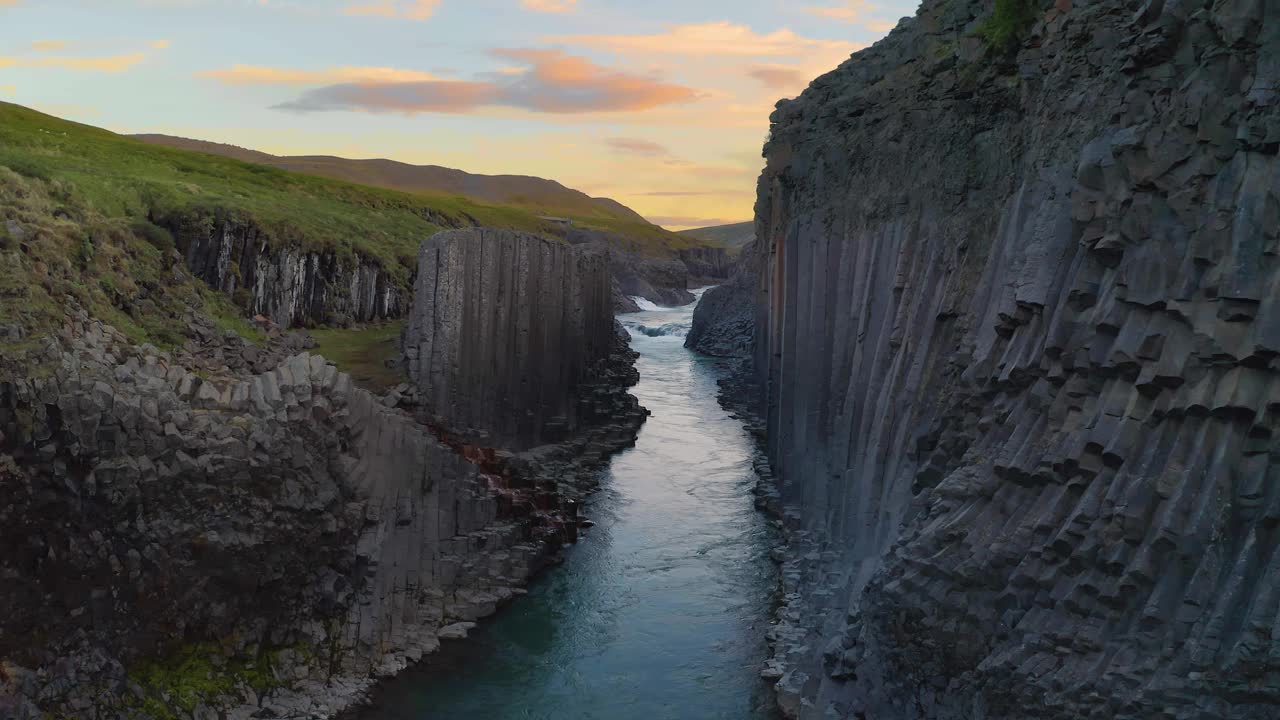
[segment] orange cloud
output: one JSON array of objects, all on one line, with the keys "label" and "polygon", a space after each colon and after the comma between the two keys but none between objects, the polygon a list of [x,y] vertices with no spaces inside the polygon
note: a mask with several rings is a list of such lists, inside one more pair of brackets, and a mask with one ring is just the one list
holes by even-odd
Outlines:
[{"label": "orange cloud", "polygon": [[670,156],[670,151],[664,146],[648,140],[634,138],[614,137],[605,141],[610,147],[621,152],[630,154],[653,157]]},{"label": "orange cloud", "polygon": [[884,16],[882,7],[867,0],[847,0],[841,5],[808,7],[804,10],[810,14],[848,24],[858,24],[870,31],[878,33],[886,33],[897,25],[896,21]]},{"label": "orange cloud", "polygon": [[525,9],[538,12],[553,13],[571,13],[576,11],[576,7],[578,0],[521,0],[521,4]]},{"label": "orange cloud", "polygon": [[296,70],[237,64],[230,68],[197,73],[198,77],[210,78],[229,85],[310,85],[348,83],[398,83],[434,81],[438,78],[429,73],[388,67],[358,67],[350,66],[334,67],[322,70]]},{"label": "orange cloud", "polygon": [[49,52],[65,48],[69,44],[65,41],[53,40],[39,40],[31,43],[31,49],[37,52]]},{"label": "orange cloud", "polygon": [[362,15],[392,18],[403,18],[420,21],[428,20],[434,13],[441,0],[372,0],[368,2],[344,7],[344,14],[356,16]]},{"label": "orange cloud", "polygon": [[843,5],[835,6],[806,7],[805,11],[810,14],[847,23],[853,23],[859,21],[866,15],[879,9],[877,6],[865,0],[847,0]]},{"label": "orange cloud", "polygon": [[758,64],[748,68],[747,73],[768,88],[781,91],[802,87],[808,82],[811,74],[800,68],[792,66],[776,64]]},{"label": "orange cloud", "polygon": [[157,49],[166,49],[171,46],[171,42],[168,40],[159,40],[148,43],[152,48]]},{"label": "orange cloud", "polygon": [[280,109],[299,111],[357,110],[371,112],[428,113],[467,113],[486,106],[519,108],[534,112],[555,114],[635,112],[697,100],[701,94],[687,87],[598,65],[587,59],[552,50],[504,49],[493,51],[496,56],[526,65],[524,72],[494,74],[472,81],[426,80],[409,82],[376,80],[344,82],[310,90],[294,101],[280,105]]},{"label": "orange cloud", "polygon": [[786,28],[760,35],[747,26],[724,21],[707,23],[671,26],[664,33],[632,35],[579,35],[555,36],[547,39],[552,42],[583,45],[601,50],[623,53],[629,53],[701,56],[759,57],[805,57],[820,53],[850,54],[859,46],[842,41],[805,38]]},{"label": "orange cloud", "polygon": [[32,59],[8,58],[0,57],[0,67],[45,68],[58,68],[76,71],[114,73],[122,72],[146,60],[146,55],[142,53],[129,54],[92,58],[84,58],[49,56]]},{"label": "orange cloud", "polygon": [[391,82],[345,83],[327,86],[309,91],[297,100],[279,105],[277,109],[305,112],[342,110],[376,112],[396,112],[409,114],[428,113],[463,114],[485,105],[496,104],[498,99],[496,87],[490,83],[458,81],[427,81],[423,82]]}]

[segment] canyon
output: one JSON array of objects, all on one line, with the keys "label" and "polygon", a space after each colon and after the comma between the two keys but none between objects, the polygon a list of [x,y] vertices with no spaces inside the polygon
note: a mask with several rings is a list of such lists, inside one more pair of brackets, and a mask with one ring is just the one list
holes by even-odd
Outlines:
[{"label": "canyon", "polygon": [[[917,14],[773,111],[752,224],[690,231],[691,246],[555,218],[528,232],[396,198],[363,223],[409,208],[397,245],[303,242],[246,214],[185,206],[131,220],[148,244],[72,204],[35,221],[62,186],[0,171],[0,253],[30,285],[0,277],[0,543],[0,717],[180,718],[329,717],[370,700],[369,720],[443,712],[474,717],[771,718],[802,720],[1269,720],[1280,707],[1280,40],[1280,4],[1249,0],[923,0]],[[319,353],[305,328],[402,322],[387,370],[404,375],[394,388],[364,388]],[[163,309],[189,308],[190,338],[160,349],[112,276],[85,291],[84,276],[128,264],[149,269],[144,299]]]}]

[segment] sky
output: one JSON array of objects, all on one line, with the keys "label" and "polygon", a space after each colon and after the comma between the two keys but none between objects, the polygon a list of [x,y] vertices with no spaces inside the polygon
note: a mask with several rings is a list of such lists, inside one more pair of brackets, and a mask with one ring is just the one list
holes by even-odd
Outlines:
[{"label": "sky", "polygon": [[797,96],[810,81],[886,34],[902,16],[913,15],[919,0],[313,0],[0,0],[0,99],[122,133],[157,132],[238,145],[276,154],[323,154],[441,165],[484,174],[522,174],[551,178],[595,196],[611,196],[665,227],[682,229],[750,220],[769,115],[778,99]]}]

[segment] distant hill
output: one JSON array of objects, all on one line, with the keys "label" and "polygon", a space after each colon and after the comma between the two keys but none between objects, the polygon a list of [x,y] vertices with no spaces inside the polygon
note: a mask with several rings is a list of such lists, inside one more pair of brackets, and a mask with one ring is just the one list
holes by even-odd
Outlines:
[{"label": "distant hill", "polygon": [[755,228],[754,221],[734,224],[686,230],[678,233],[692,238],[719,243],[739,250],[755,240]]},{"label": "distant hill", "polygon": [[519,206],[542,214],[647,222],[642,216],[619,202],[608,198],[595,198],[551,180],[529,176],[507,175],[480,175],[434,165],[413,165],[385,159],[350,159],[331,156],[277,156],[232,145],[158,134],[139,134],[132,137],[148,143],[231,158],[281,169],[405,192],[458,195],[486,202]]}]

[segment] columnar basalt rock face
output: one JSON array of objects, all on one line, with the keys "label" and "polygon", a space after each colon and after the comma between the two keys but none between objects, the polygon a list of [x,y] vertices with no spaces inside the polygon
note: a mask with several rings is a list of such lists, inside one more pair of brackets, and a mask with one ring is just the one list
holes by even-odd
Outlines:
[{"label": "columnar basalt rock face", "polygon": [[735,259],[731,257],[727,249],[722,247],[698,247],[696,248],[683,249],[678,252],[679,259],[686,265],[692,284],[699,286],[718,283],[727,280],[733,273],[735,266]]},{"label": "columnar basalt rock face", "polygon": [[427,240],[421,248],[414,304],[405,332],[405,348],[409,369],[431,416],[457,436],[481,446],[521,449],[565,439],[580,429],[579,390],[609,355],[615,339],[608,258],[601,253],[518,232],[488,229],[446,231]]},{"label": "columnar basalt rock face", "polygon": [[263,699],[247,684],[219,700],[234,712],[311,712],[324,717],[356,699],[374,675],[395,672],[436,647],[439,628],[490,614],[577,531],[553,491],[490,454],[461,452],[405,413],[390,409],[319,357],[302,354],[259,376],[205,380],[173,364],[167,355],[132,347],[122,335],[86,319],[77,322],[75,350],[48,349],[62,357],[53,377],[0,383],[0,482],[5,496],[0,523],[4,546],[0,655],[5,661],[0,716],[41,717],[40,712],[100,713],[139,705],[128,691],[129,671],[194,642],[212,643],[203,654],[264,658],[272,648],[289,648],[294,655],[272,653],[274,672],[287,681]]},{"label": "columnar basalt rock face", "polygon": [[784,571],[789,594],[777,635],[780,701],[789,714],[805,718],[1178,718],[1273,718],[1280,706],[1280,536],[1279,360],[1280,354],[1280,4],[1241,0],[1036,2],[1037,21],[1014,59],[986,54],[974,31],[994,2],[928,0],[914,19],[777,109],[759,188],[756,365],[768,387],[769,455],[780,478],[792,543]]},{"label": "columnar basalt rock face", "polygon": [[[317,355],[289,355],[289,337],[252,357],[194,372],[186,367],[195,345],[173,355],[139,345],[82,312],[70,314],[65,328],[29,355],[29,372],[0,377],[0,608],[0,717],[33,720],[47,716],[152,720],[269,717],[328,717],[359,700],[377,677],[398,671],[493,612],[578,534],[577,508],[611,454],[632,444],[646,413],[626,390],[638,380],[633,354],[611,321],[608,268],[600,257],[530,237],[456,247],[459,261],[434,265],[433,282],[465,293],[468,308],[432,337],[435,349],[473,362],[527,360],[540,391],[503,396],[503,409],[547,435],[563,421],[558,443],[527,449],[517,431],[465,433],[471,422],[495,417],[455,406],[465,423],[436,412],[405,412],[403,392],[375,397]],[[520,286],[467,277],[464,260],[500,248],[514,252],[502,267]],[[451,376],[454,389],[475,391],[498,377],[486,375]],[[278,365],[266,372],[247,373],[272,357]],[[476,332],[499,341],[476,350]],[[512,356],[467,356],[506,347]],[[476,439],[503,440],[505,450]],[[528,305],[500,304],[518,296]]]},{"label": "columnar basalt rock face", "polygon": [[267,317],[284,328],[313,324],[348,324],[400,317],[407,309],[406,282],[399,283],[381,266],[358,255],[343,259],[331,252],[309,251],[274,242],[252,223],[219,216],[175,217],[161,221],[173,231],[191,273],[243,305],[242,311]]}]

